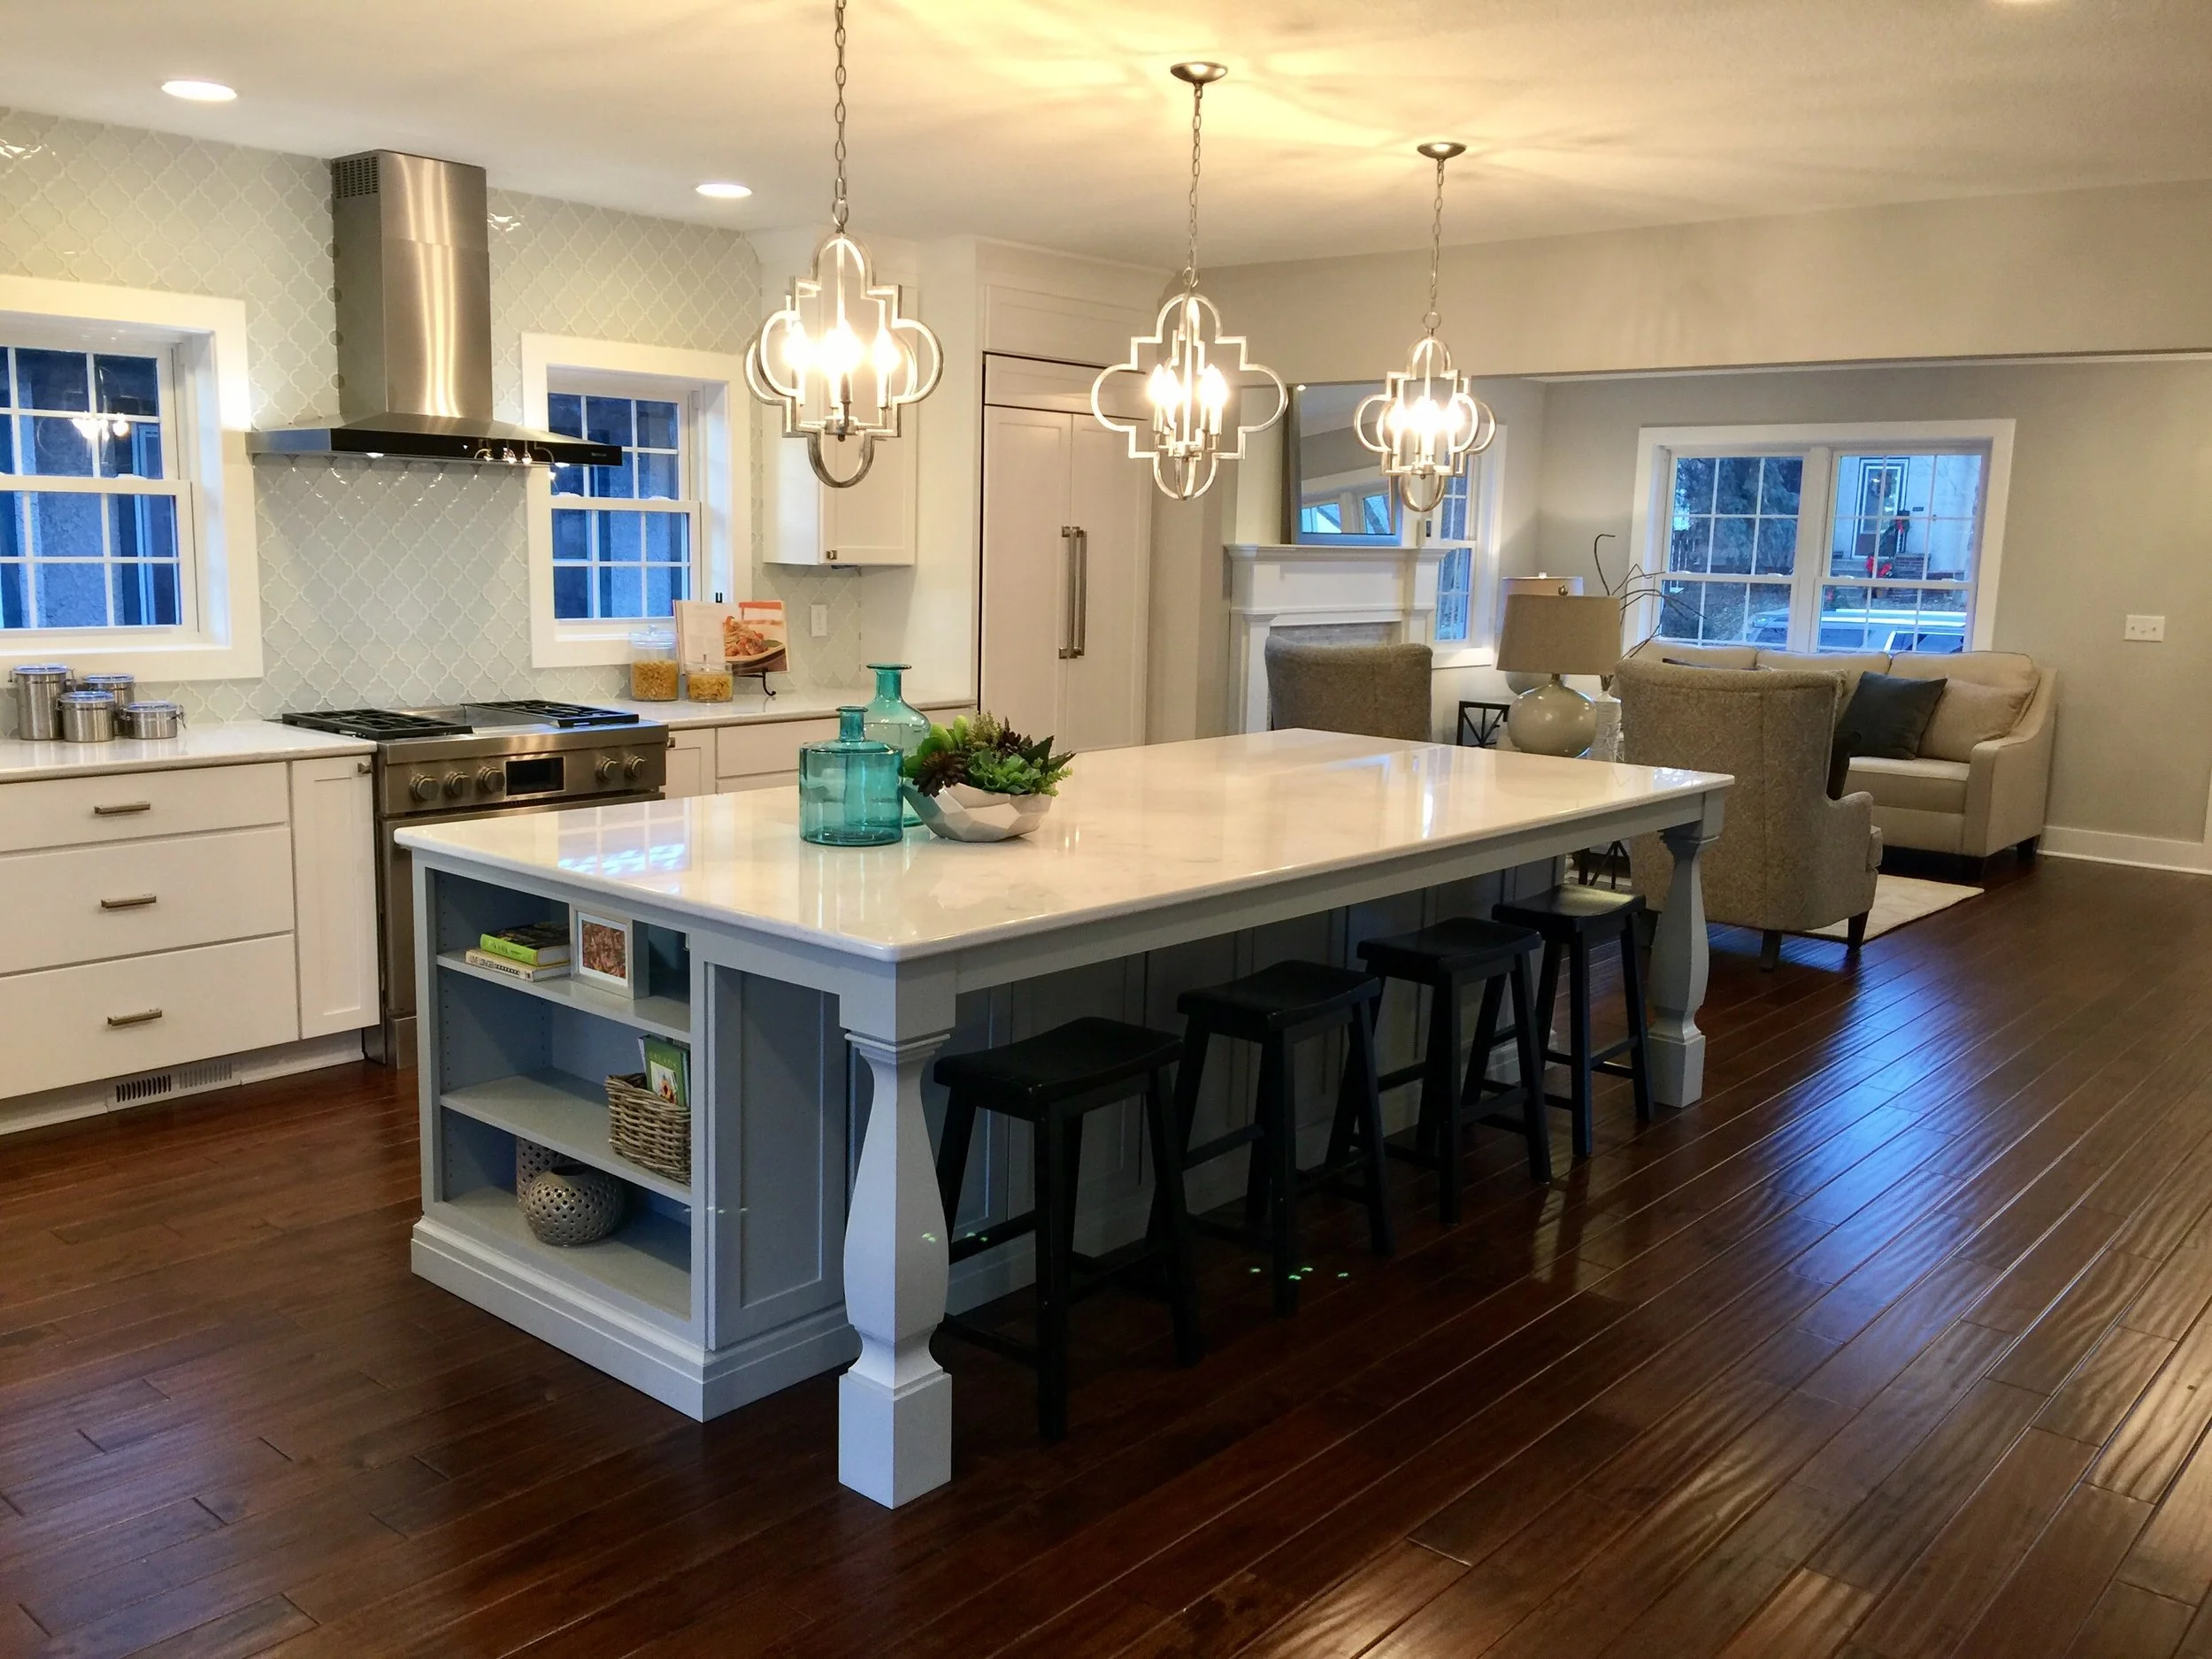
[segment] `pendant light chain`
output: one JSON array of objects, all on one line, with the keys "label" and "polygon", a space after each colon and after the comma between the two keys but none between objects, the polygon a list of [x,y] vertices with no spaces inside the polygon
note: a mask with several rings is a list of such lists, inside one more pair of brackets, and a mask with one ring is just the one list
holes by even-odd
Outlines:
[{"label": "pendant light chain", "polygon": [[835,48],[834,83],[836,90],[833,116],[835,130],[833,150],[835,174],[833,191],[833,220],[834,229],[841,234],[846,231],[849,215],[847,175],[846,105],[847,67],[845,58],[847,38],[845,18],[846,0],[835,0],[833,36]]},{"label": "pendant light chain", "polygon": [[1428,304],[1424,321],[1426,334],[1433,337],[1441,324],[1439,305],[1439,269],[1440,259],[1441,220],[1446,157],[1438,157],[1435,163],[1435,187],[1433,201],[1432,234],[1432,258],[1429,277]]},{"label": "pendant light chain", "polygon": [[1184,281],[1187,291],[1195,291],[1198,281],[1197,242],[1198,239],[1198,199],[1201,168],[1201,141],[1202,127],[1202,102],[1204,83],[1194,83],[1191,155],[1191,171],[1187,210],[1187,247]]}]

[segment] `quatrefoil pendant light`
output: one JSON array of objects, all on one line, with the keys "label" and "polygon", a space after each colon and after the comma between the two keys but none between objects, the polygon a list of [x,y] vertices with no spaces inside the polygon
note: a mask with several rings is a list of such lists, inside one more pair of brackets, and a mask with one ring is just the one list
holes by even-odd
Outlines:
[{"label": "quatrefoil pendant light", "polygon": [[[810,467],[824,485],[841,488],[858,484],[872,466],[876,442],[900,436],[902,408],[926,397],[937,385],[943,362],[938,339],[921,321],[902,315],[900,286],[875,280],[866,248],[847,232],[845,0],[835,0],[835,168],[831,231],[816,248],[810,274],[794,280],[785,306],[767,318],[747,353],[747,380],[757,399],[781,408],[784,435],[805,438]],[[830,465],[830,444],[844,463],[847,445],[856,444],[856,461],[841,469]]]},{"label": "quatrefoil pendant light", "polygon": [[1407,370],[1386,375],[1385,390],[1364,400],[1355,413],[1355,430],[1361,442],[1382,457],[1382,472],[1390,479],[1405,508],[1416,516],[1431,512],[1441,503],[1453,478],[1464,472],[1467,457],[1485,449],[1495,434],[1493,411],[1471,395],[1467,376],[1455,373],[1449,349],[1439,337],[1438,289],[1445,163],[1464,151],[1463,144],[1444,141],[1418,145],[1417,152],[1435,163],[1428,307],[1424,319],[1425,334],[1409,352]]},{"label": "quatrefoil pendant light", "polygon": [[[1126,436],[1131,457],[1150,460],[1156,487],[1171,498],[1187,501],[1204,493],[1215,478],[1219,460],[1242,459],[1246,434],[1265,429],[1282,416],[1286,401],[1282,380],[1272,371],[1246,359],[1246,340],[1224,334],[1218,310],[1198,290],[1197,213],[1203,89],[1228,73],[1220,64],[1193,62],[1172,65],[1171,73],[1194,88],[1187,251],[1181,288],[1160,310],[1154,335],[1133,337],[1129,361],[1102,371],[1092,386],[1093,412],[1102,425]],[[1150,411],[1148,420],[1121,420],[1107,414],[1102,396],[1112,377],[1125,373],[1141,377]],[[1263,421],[1242,422],[1228,426],[1230,396],[1247,376],[1263,376],[1274,391],[1274,407]]]}]

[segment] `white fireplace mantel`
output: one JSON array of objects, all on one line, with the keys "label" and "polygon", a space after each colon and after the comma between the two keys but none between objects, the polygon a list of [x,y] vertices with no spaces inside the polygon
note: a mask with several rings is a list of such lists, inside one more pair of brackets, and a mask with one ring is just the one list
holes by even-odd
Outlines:
[{"label": "white fireplace mantel", "polygon": [[1230,544],[1224,549],[1229,572],[1230,731],[1260,733],[1269,728],[1269,706],[1264,659],[1267,639],[1275,628],[1373,626],[1384,641],[1428,643],[1432,638],[1440,568],[1446,549],[1440,546],[1337,548],[1309,545]]}]

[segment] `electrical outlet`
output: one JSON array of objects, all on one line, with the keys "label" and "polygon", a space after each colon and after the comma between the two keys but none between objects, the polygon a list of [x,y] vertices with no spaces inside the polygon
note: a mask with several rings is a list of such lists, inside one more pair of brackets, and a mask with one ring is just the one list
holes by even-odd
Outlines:
[{"label": "electrical outlet", "polygon": [[2163,641],[2165,635],[2165,618],[2162,615],[2127,615],[2124,625],[2124,640],[2130,641]]},{"label": "electrical outlet", "polygon": [[810,607],[810,627],[811,638],[826,638],[830,633],[830,619],[829,606],[817,603]]}]

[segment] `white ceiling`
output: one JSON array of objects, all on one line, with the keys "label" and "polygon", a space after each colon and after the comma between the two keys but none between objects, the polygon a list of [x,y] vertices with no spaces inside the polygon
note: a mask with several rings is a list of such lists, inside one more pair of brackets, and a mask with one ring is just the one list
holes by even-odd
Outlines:
[{"label": "white ceiling", "polygon": [[[1180,263],[1187,95],[1164,67],[1184,57],[1217,56],[1233,71],[1209,96],[1203,259],[1212,265],[1422,245],[1427,233],[1427,180],[1412,143],[1443,134],[1471,145],[1454,170],[1446,238],[1457,242],[1889,202],[2212,176],[2212,3],[2178,0],[851,0],[854,228],[914,238],[968,231],[1166,267]],[[0,104],[327,156],[382,145],[484,164],[498,186],[748,228],[819,221],[828,202],[828,0],[0,0]],[[221,79],[242,92],[233,105],[187,106],[156,90],[173,75]],[[757,189],[749,202],[708,204],[690,187],[706,178],[738,178]]]}]

